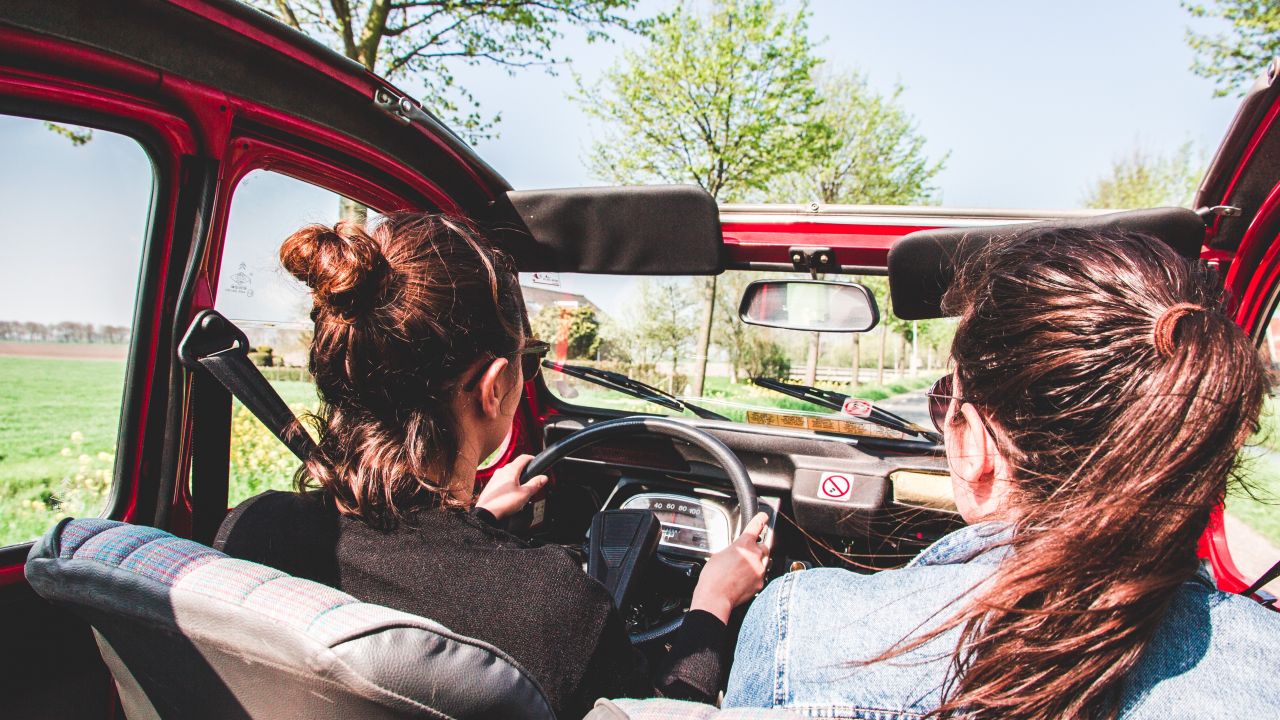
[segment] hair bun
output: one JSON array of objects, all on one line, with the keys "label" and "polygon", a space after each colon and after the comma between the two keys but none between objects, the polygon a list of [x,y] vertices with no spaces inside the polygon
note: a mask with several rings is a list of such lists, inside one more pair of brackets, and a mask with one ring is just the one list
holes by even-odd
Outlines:
[{"label": "hair bun", "polygon": [[360,223],[343,220],[333,226],[311,225],[296,231],[281,246],[280,257],[283,267],[311,288],[317,309],[327,308],[349,319],[378,303],[383,293],[388,264],[377,242],[368,234]]}]

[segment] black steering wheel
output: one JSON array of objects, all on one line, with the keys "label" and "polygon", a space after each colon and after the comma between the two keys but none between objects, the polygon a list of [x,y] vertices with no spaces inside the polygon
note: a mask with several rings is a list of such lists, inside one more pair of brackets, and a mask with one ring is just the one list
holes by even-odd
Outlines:
[{"label": "black steering wheel", "polygon": [[725,471],[736,495],[738,509],[739,527],[745,527],[758,511],[758,501],[754,487],[742,462],[722,441],[704,431],[673,419],[648,416],[632,416],[601,422],[584,428],[547,447],[526,465],[521,482],[544,473],[553,465],[572,453],[599,442],[617,437],[650,434],[677,438],[700,448],[710,454],[716,465]]},{"label": "black steering wheel", "polygon": [[[736,495],[739,528],[745,527],[758,512],[758,501],[755,489],[742,462],[723,442],[706,432],[674,419],[648,416],[632,416],[601,422],[587,427],[547,447],[526,466],[521,481],[526,482],[531,478],[544,473],[553,465],[570,454],[601,441],[624,436],[645,435],[660,435],[684,441],[705,451],[726,474]],[[631,634],[632,643],[643,643],[668,635],[679,627],[681,620],[677,618],[658,627]]]}]

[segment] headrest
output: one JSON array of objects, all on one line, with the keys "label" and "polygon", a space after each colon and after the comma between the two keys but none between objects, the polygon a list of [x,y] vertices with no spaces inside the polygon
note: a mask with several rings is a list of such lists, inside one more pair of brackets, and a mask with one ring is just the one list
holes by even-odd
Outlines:
[{"label": "headrest", "polygon": [[1046,229],[1075,228],[1099,231],[1120,231],[1150,235],[1166,243],[1183,256],[1192,259],[1199,258],[1205,234],[1205,224],[1198,214],[1188,209],[1170,207],[1119,212],[1078,219],[964,228],[946,228],[914,232],[896,240],[888,255],[888,271],[893,314],[901,319],[912,320],[942,317],[941,301],[954,276],[955,269],[994,238],[1041,232]]},{"label": "headrest", "polygon": [[551,707],[535,682],[514,660],[493,646],[455,633],[430,620],[358,600],[341,591],[224,554],[156,529],[97,519],[61,521],[30,550],[25,573],[35,592],[84,616],[95,629],[118,684],[137,683],[162,716],[195,717],[189,704],[217,702],[217,697],[193,698],[184,686],[193,672],[206,676],[202,687],[210,696],[220,693],[258,718],[282,713],[313,717],[419,717],[423,716],[553,718]]}]

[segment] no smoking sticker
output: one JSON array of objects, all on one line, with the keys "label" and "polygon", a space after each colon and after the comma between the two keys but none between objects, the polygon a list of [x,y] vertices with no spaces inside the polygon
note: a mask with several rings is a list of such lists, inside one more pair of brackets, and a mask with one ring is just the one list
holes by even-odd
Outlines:
[{"label": "no smoking sticker", "polygon": [[837,501],[847,501],[852,495],[852,481],[849,475],[838,473],[823,473],[820,478],[819,485],[819,498]]},{"label": "no smoking sticker", "polygon": [[866,417],[872,414],[873,406],[871,402],[865,400],[854,398],[848,398],[843,402],[842,411],[844,414],[856,417]]}]

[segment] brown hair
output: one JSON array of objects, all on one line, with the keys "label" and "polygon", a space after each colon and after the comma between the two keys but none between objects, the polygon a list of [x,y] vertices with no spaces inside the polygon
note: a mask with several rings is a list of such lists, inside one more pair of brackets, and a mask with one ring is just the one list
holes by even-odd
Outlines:
[{"label": "brown hair", "polygon": [[[1225,311],[1218,282],[1205,264],[1189,262],[1152,237],[1130,234],[1054,230],[996,240],[963,265],[943,301],[949,312],[961,316],[952,351],[960,391],[995,428],[995,439],[1010,468],[1011,553],[974,601],[929,636],[959,627],[960,636],[936,715],[993,718],[1115,717],[1127,673],[1134,668],[1179,587],[1197,571],[1196,545],[1213,508],[1221,502],[1239,449],[1255,427],[1267,382],[1257,351]],[[920,646],[928,637],[900,643],[886,657]]]},{"label": "brown hair", "polygon": [[314,419],[319,435],[318,449],[295,476],[299,491],[318,484],[342,511],[378,526],[392,526],[412,507],[447,502],[448,489],[440,484],[452,470],[459,444],[449,403],[461,375],[478,360],[518,350],[525,311],[511,260],[463,220],[435,214],[394,213],[375,221],[368,231],[357,222],[343,221],[332,227],[313,225],[298,230],[283,243],[279,255],[285,269],[312,289],[314,330],[309,363],[322,403]]}]

